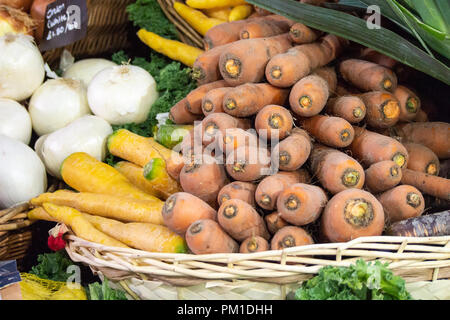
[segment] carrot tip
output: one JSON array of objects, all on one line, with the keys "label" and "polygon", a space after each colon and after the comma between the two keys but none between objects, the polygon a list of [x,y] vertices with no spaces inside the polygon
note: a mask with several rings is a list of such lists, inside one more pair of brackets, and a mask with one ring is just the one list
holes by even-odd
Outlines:
[{"label": "carrot tip", "polygon": [[196,222],[190,226],[189,231],[192,234],[196,234],[202,231],[203,228],[202,223],[201,221],[198,221]]},{"label": "carrot tip", "polygon": [[382,81],[382,86],[384,89],[389,91],[393,87],[393,83],[391,79],[387,78]]},{"label": "carrot tip", "polygon": [[272,78],[276,79],[280,79],[282,75],[281,67],[277,66],[276,66],[271,69],[270,73],[272,77]]},{"label": "carrot tip", "polygon": [[374,217],[372,205],[364,199],[352,199],[347,202],[344,211],[344,216],[346,221],[351,225],[355,227],[366,227],[370,224]]},{"label": "carrot tip", "polygon": [[403,168],[405,166],[406,162],[406,156],[399,152],[393,156],[392,161],[394,161],[399,167]]},{"label": "carrot tip", "polygon": [[238,211],[236,206],[232,205],[229,205],[225,207],[223,211],[223,215],[227,218],[232,218],[236,216],[237,212]]},{"label": "carrot tip", "polygon": [[283,165],[288,165],[290,161],[291,157],[289,153],[286,151],[281,151],[279,155],[279,163]]},{"label": "carrot tip", "polygon": [[258,245],[257,241],[253,238],[252,239],[252,240],[248,242],[247,247],[247,248],[249,252],[253,252],[257,251],[259,246]]},{"label": "carrot tip", "polygon": [[417,99],[413,97],[409,97],[406,104],[406,108],[408,112],[412,113],[416,113],[417,111],[418,105],[418,101]]},{"label": "carrot tip", "polygon": [[437,173],[437,167],[435,163],[429,163],[426,167],[426,173],[432,175],[436,175]]},{"label": "carrot tip", "polygon": [[232,110],[236,109],[236,102],[235,100],[230,98],[229,100],[228,98],[225,104],[225,108],[229,109],[227,110]]},{"label": "carrot tip", "polygon": [[408,193],[406,198],[407,202],[407,204],[413,207],[413,208],[417,208],[421,203],[421,201],[420,197],[417,193],[411,192],[409,193]]},{"label": "carrot tip", "polygon": [[285,207],[289,210],[296,210],[299,206],[300,205],[300,201],[298,197],[294,195],[290,195],[285,202]]},{"label": "carrot tip", "polygon": [[274,114],[273,114],[269,117],[268,122],[269,126],[274,129],[279,129],[282,125],[283,127],[283,118],[280,114],[276,113]]},{"label": "carrot tip", "polygon": [[392,100],[387,100],[382,106],[382,111],[381,111],[384,117],[384,118],[389,119],[395,118],[399,116],[400,112],[400,110],[399,106],[397,102]]},{"label": "carrot tip", "polygon": [[397,177],[399,173],[399,167],[396,165],[390,168],[390,175],[393,177]]},{"label": "carrot tip", "polygon": [[265,194],[263,195],[262,196],[260,200],[261,203],[265,205],[269,205],[271,202],[271,197],[269,195]]},{"label": "carrot tip", "polygon": [[239,75],[241,71],[241,64],[239,60],[233,58],[229,58],[231,59],[226,60],[225,65],[225,69],[228,75],[229,76],[233,78],[237,78]]},{"label": "carrot tip", "polygon": [[342,183],[346,186],[348,187],[352,187],[358,184],[359,180],[360,180],[360,176],[359,172],[353,169],[346,169],[341,179]]},{"label": "carrot tip", "polygon": [[192,71],[192,78],[195,80],[200,80],[205,78],[205,73],[203,69],[196,67],[194,67]]},{"label": "carrot tip", "polygon": [[348,141],[352,136],[349,130],[347,129],[345,129],[341,131],[340,136],[340,140],[344,142]]},{"label": "carrot tip", "polygon": [[249,39],[249,32],[247,31],[243,31],[241,34],[241,38],[244,39]]},{"label": "carrot tip", "polygon": [[358,119],[362,117],[363,113],[363,110],[359,107],[358,107],[354,109],[353,112],[353,116]]},{"label": "carrot tip", "polygon": [[299,103],[301,107],[306,109],[311,107],[312,103],[312,99],[308,96],[303,96],[299,98]]},{"label": "carrot tip", "polygon": [[218,129],[217,123],[211,122],[205,126],[205,133],[210,136],[214,136],[216,133]]},{"label": "carrot tip", "polygon": [[208,100],[207,99],[203,105],[203,107],[204,111],[208,112],[212,111],[213,107],[213,105],[211,101]]},{"label": "carrot tip", "polygon": [[294,247],[295,245],[295,238],[290,235],[288,235],[284,237],[280,243],[281,245],[281,247],[285,248]]}]

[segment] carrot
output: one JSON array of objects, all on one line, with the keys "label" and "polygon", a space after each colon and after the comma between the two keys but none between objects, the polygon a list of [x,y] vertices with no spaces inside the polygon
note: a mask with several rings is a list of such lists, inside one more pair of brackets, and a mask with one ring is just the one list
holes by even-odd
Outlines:
[{"label": "carrot", "polygon": [[186,241],[190,250],[195,254],[231,253],[237,253],[239,250],[239,244],[224,231],[216,221],[209,219],[202,219],[196,221],[190,225],[186,233]]},{"label": "carrot", "polygon": [[420,191],[414,187],[409,185],[399,185],[378,195],[377,198],[383,207],[386,219],[391,222],[395,222],[419,216],[423,213],[425,205],[425,201]]},{"label": "carrot", "polygon": [[385,91],[374,91],[365,93],[360,96],[364,103],[366,107],[366,115],[365,119],[368,125],[377,128],[385,128],[394,126],[398,122],[400,118],[400,107],[399,102],[394,95]]},{"label": "carrot", "polygon": [[216,159],[206,154],[200,159],[194,159],[191,163],[186,163],[180,174],[180,183],[183,191],[190,193],[198,197],[213,207],[217,206],[217,197],[219,192],[227,183],[227,178],[223,165],[217,163]]},{"label": "carrot", "polygon": [[392,236],[413,237],[430,237],[445,236],[450,235],[450,209],[442,212],[432,214],[424,215],[418,216],[420,217],[411,218],[394,223],[389,226],[385,234]]},{"label": "carrot", "polygon": [[198,197],[186,192],[180,192],[170,196],[166,201],[163,207],[162,212],[164,223],[169,229],[181,235],[183,235],[191,224],[196,221],[202,219],[208,219],[217,220],[217,212],[209,205]]},{"label": "carrot", "polygon": [[248,203],[253,206],[255,206],[255,194],[256,186],[254,183],[235,181],[223,186],[218,195],[218,202],[219,206],[228,200],[233,199],[239,199],[244,201]]},{"label": "carrot", "polygon": [[[143,191],[150,194],[154,195],[159,198],[165,200],[171,193],[178,192],[179,188],[178,183],[174,179],[170,178],[173,182],[173,184],[168,184],[168,186],[175,186],[174,190],[168,190],[157,186],[149,181],[144,177],[144,172],[143,168],[130,162],[126,161],[121,161],[115,164],[114,168],[124,175],[131,183]],[[165,172],[165,165],[162,159],[164,167]]]},{"label": "carrot", "polygon": [[363,101],[360,97],[356,96],[349,95],[345,95],[334,98],[329,99],[326,105],[325,112],[337,117],[340,117],[346,120],[350,123],[355,124],[361,122],[365,118],[366,114],[366,107]]},{"label": "carrot", "polygon": [[360,59],[369,61],[385,67],[391,69],[393,69],[398,63],[399,62],[395,60],[370,48],[365,48],[361,53],[359,57]]},{"label": "carrot", "polygon": [[250,83],[246,83],[234,88],[225,94],[223,102],[223,108],[225,112],[233,116],[240,117],[247,117],[256,114],[264,107],[271,104],[279,105],[283,105],[287,99],[289,91],[285,89],[278,88],[266,83],[260,83],[256,84]]},{"label": "carrot", "polygon": [[192,28],[204,36],[208,30],[217,25],[224,23],[224,21],[216,18],[211,18],[206,15],[201,11],[190,7],[180,2],[173,2],[173,8],[177,14],[181,16],[183,20],[187,22]]},{"label": "carrot", "polygon": [[414,120],[416,116],[418,111],[421,110],[421,102],[419,97],[410,89],[402,85],[398,85],[396,89],[393,92],[394,96],[396,97],[399,102],[400,109],[400,113],[399,120],[402,121],[410,121]]},{"label": "carrot", "polygon": [[394,161],[390,160],[384,160],[373,164],[367,169],[365,171],[365,187],[372,193],[378,193],[386,191],[394,187],[400,183],[402,175],[402,170]]},{"label": "carrot", "polygon": [[137,222],[123,223],[115,220],[87,214],[83,214],[84,218],[102,232],[120,241],[133,248],[150,252],[183,253],[187,253],[187,246],[185,240],[180,236],[170,230],[165,226],[148,223]]},{"label": "carrot", "polygon": [[159,202],[158,198],[144,192],[135,186],[122,174],[112,167],[83,152],[74,153],[65,159],[61,166],[61,174],[65,183],[77,191],[111,195],[140,200],[149,200],[153,202]]},{"label": "carrot", "polygon": [[147,164],[144,167],[140,173],[140,175],[144,177],[144,180],[141,180],[142,184],[151,185],[155,188],[159,190],[163,193],[163,200],[167,199],[171,194],[182,191],[182,189],[178,181],[171,177],[167,171],[165,167],[165,163],[163,159],[159,158],[154,158]]},{"label": "carrot", "polygon": [[310,118],[305,118],[300,121],[303,128],[312,136],[325,145],[337,148],[341,148],[349,146],[353,140],[355,134],[352,125],[344,119],[337,117],[317,115]]},{"label": "carrot", "polygon": [[281,140],[290,134],[294,124],[292,116],[288,109],[278,105],[269,104],[260,110],[257,114],[255,120],[255,128],[260,136],[265,136],[267,140],[271,139],[274,136]]},{"label": "carrot", "polygon": [[70,207],[86,213],[128,222],[146,222],[156,224],[163,224],[163,220],[161,212],[164,202],[160,201],[138,200],[120,197],[116,195],[108,195],[85,192],[74,192],[67,190],[58,190],[52,193],[44,193],[30,200],[30,203],[34,206],[40,206],[44,203],[52,203],[57,205]]},{"label": "carrot", "polygon": [[217,81],[222,79],[219,68],[219,59],[221,54],[229,44],[225,44],[223,45],[217,46],[205,52],[198,56],[193,65],[192,74],[193,79],[196,80],[199,85],[201,85]]},{"label": "carrot", "polygon": [[302,226],[316,221],[319,217],[328,199],[324,191],[319,187],[312,185],[301,183],[296,183],[284,189],[279,195],[277,201],[277,209],[283,219],[289,223],[298,226]]},{"label": "carrot", "polygon": [[217,141],[217,145],[222,152],[228,155],[232,152],[234,152],[240,147],[247,147],[251,146],[256,147],[258,146],[258,137],[256,133],[251,130],[246,130],[239,128],[228,128],[224,130],[223,139]]},{"label": "carrot", "polygon": [[224,87],[226,87],[229,85],[223,80],[220,80],[202,85],[191,91],[186,97],[186,107],[188,111],[194,114],[203,114],[202,109],[202,100],[206,93],[213,89]]},{"label": "carrot", "polygon": [[289,223],[284,220],[278,212],[274,212],[265,216],[264,219],[266,223],[269,232],[273,235],[279,230],[284,227],[289,225]]},{"label": "carrot", "polygon": [[398,124],[395,128],[396,135],[400,136],[404,142],[409,142],[418,143],[424,145],[433,151],[437,155],[439,159],[446,159],[450,158],[450,124],[445,122],[415,122],[411,123]]},{"label": "carrot", "polygon": [[358,59],[348,59],[341,62],[339,66],[340,73],[346,81],[364,91],[382,91],[384,90],[394,92],[397,86],[397,78],[394,72],[387,68],[372,62]]},{"label": "carrot", "polygon": [[165,162],[167,172],[175,179],[177,178],[179,172],[184,164],[180,154],[169,149],[156,142],[153,138],[149,138],[138,135],[126,129],[119,129],[109,136],[107,142],[108,151],[113,155],[143,167],[154,158],[162,158]]},{"label": "carrot", "polygon": [[267,240],[271,237],[268,232],[263,219],[253,207],[246,202],[239,199],[230,199],[221,205],[218,211],[218,222],[223,229],[234,239],[240,242],[251,236],[260,236]]},{"label": "carrot", "polygon": [[409,159],[407,167],[409,169],[426,173],[432,175],[439,175],[440,165],[439,159],[433,151],[427,147],[423,145],[415,143],[403,143],[409,155]]},{"label": "carrot", "polygon": [[220,71],[223,78],[229,85],[234,86],[241,85],[248,82],[257,83],[262,81],[264,77],[265,68],[270,58],[289,49],[292,46],[287,34],[283,34],[278,36],[263,38],[247,39],[236,41],[224,50],[220,57],[219,64]]},{"label": "carrot", "polygon": [[282,16],[275,15],[271,14],[271,15],[266,16],[262,19],[258,19],[254,21],[249,21],[241,30],[240,35],[240,39],[245,39],[262,38],[275,36],[283,34],[289,32],[290,28],[294,22]]},{"label": "carrot", "polygon": [[202,100],[202,106],[201,106],[203,114],[206,116],[213,113],[217,113],[224,112],[223,109],[223,101],[224,95],[232,89],[233,88],[227,87],[223,87],[225,88],[219,88],[213,89],[206,93]]},{"label": "carrot", "polygon": [[251,181],[255,181],[265,176],[270,174],[271,161],[270,160],[270,152],[265,148],[251,145],[249,146],[242,146],[237,148],[235,152],[231,152],[226,159],[226,170],[231,177],[236,180],[249,182]]},{"label": "carrot", "polygon": [[199,114],[194,114],[190,112],[187,108],[187,100],[188,99],[184,98],[181,100],[173,106],[171,108],[169,112],[169,119],[173,121],[174,123],[179,124],[191,124],[195,122],[197,120],[199,120],[203,117]]},{"label": "carrot", "polygon": [[304,44],[295,46],[288,50],[272,57],[267,64],[265,72],[267,80],[270,84],[279,87],[290,87],[309,74],[315,69],[326,65],[335,59],[340,53],[346,44],[346,40],[341,39],[337,36],[328,34],[316,42],[309,44]]},{"label": "carrot", "polygon": [[270,247],[270,246],[267,240],[259,236],[252,236],[246,239],[241,243],[239,252],[242,253],[252,253],[257,252],[268,251]]},{"label": "carrot", "polygon": [[321,77],[317,75],[310,75],[303,78],[293,86],[289,95],[289,101],[292,111],[296,114],[303,117],[310,117],[319,114],[325,106],[330,94],[328,83]]},{"label": "carrot", "polygon": [[378,236],[382,234],[384,227],[385,218],[383,208],[380,202],[373,195],[366,191],[358,189],[347,189],[333,196],[328,202],[323,212],[321,220],[321,233],[329,242],[346,242],[359,237],[366,236]]},{"label": "carrot", "polygon": [[286,226],[277,231],[274,235],[271,241],[271,250],[281,250],[285,248],[314,244],[314,242],[310,234],[306,232],[303,228],[294,226]]},{"label": "carrot", "polygon": [[129,247],[122,242],[96,229],[86,218],[82,213],[72,208],[64,206],[60,206],[50,203],[43,203],[42,206],[51,218],[70,227],[76,236],[88,241],[89,241],[107,246],[127,248]]},{"label": "carrot", "polygon": [[225,113],[212,113],[207,116],[203,119],[201,124],[202,128],[202,141],[204,145],[208,145],[216,140],[217,137],[219,142],[224,136],[226,132],[226,129],[235,128],[247,129],[251,127],[251,123],[249,119],[241,119],[237,118]]},{"label": "carrot", "polygon": [[301,129],[294,128],[291,135],[286,138],[275,145],[273,149],[272,156],[272,162],[277,163],[280,170],[287,171],[294,171],[300,168],[307,160],[311,152],[312,147],[310,138],[307,132]]},{"label": "carrot", "polygon": [[334,67],[319,67],[321,68],[314,69],[312,73],[314,75],[320,76],[322,78],[327,82],[328,86],[329,94],[330,96],[335,94],[337,88],[338,82],[337,75],[335,70]]},{"label": "carrot", "polygon": [[293,24],[290,29],[289,31],[289,35],[292,42],[296,44],[304,44],[311,43],[317,40],[322,34],[322,32],[318,30],[312,29],[305,25],[301,23],[297,22],[298,23]]},{"label": "carrot", "polygon": [[216,47],[220,46],[240,40],[240,32],[243,27],[249,22],[245,20],[239,20],[225,23],[215,26],[208,30],[204,37],[204,44],[205,50],[209,51]]},{"label": "carrot", "polygon": [[48,213],[47,212],[43,207],[36,207],[31,210],[27,212],[27,216],[29,220],[35,221],[42,220],[46,221],[55,222],[59,223],[61,221],[59,221]]},{"label": "carrot", "polygon": [[408,154],[406,148],[398,141],[390,137],[358,127],[354,127],[355,137],[352,143],[349,147],[353,157],[360,161],[366,167],[377,162],[385,160],[391,160],[393,161],[402,168],[407,168]]},{"label": "carrot", "polygon": [[411,169],[403,169],[401,183],[414,186],[418,189],[423,193],[442,199],[449,201],[450,199],[450,179],[445,178],[427,174],[422,172],[410,170]]},{"label": "carrot", "polygon": [[220,19],[226,22],[227,20],[228,22],[228,18],[231,11],[231,7],[220,7],[216,8],[206,9],[202,10],[206,15],[213,18]]},{"label": "carrot", "polygon": [[268,210],[272,210],[276,208],[277,199],[280,193],[286,188],[293,184],[303,182],[301,183],[305,183],[307,179],[301,179],[306,176],[299,174],[299,171],[294,171],[290,172],[281,172],[264,178],[258,185],[255,192],[255,199],[259,206],[264,209]]},{"label": "carrot", "polygon": [[329,148],[319,144],[315,144],[310,156],[309,160],[311,172],[317,177],[323,187],[333,194],[351,188],[361,189],[364,185],[365,179],[365,175],[364,170],[360,164],[354,159],[343,152],[332,148]]}]

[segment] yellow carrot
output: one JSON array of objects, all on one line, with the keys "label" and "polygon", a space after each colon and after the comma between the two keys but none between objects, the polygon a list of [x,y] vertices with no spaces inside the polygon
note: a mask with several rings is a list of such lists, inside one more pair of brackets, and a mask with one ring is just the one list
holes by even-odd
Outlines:
[{"label": "yellow carrot", "polygon": [[42,220],[55,222],[59,222],[58,220],[53,217],[45,211],[45,209],[41,207],[36,207],[28,212],[27,215],[28,219],[33,220]]},{"label": "yellow carrot", "polygon": [[228,21],[230,12],[231,12],[231,7],[223,7],[219,8],[205,9],[202,11],[208,16],[212,18],[214,18],[222,20],[225,22]]},{"label": "yellow carrot", "polygon": [[159,195],[158,197],[164,200],[166,200],[171,194],[182,191],[181,187],[177,181],[168,175],[165,165],[164,160],[160,158],[155,158],[150,161],[150,163],[157,159],[159,166],[158,176],[153,177],[153,179],[148,179],[146,176],[145,169],[130,162],[124,161],[118,162],[115,166],[116,169],[123,174],[135,185],[142,190],[147,192],[148,191],[155,190]]},{"label": "yellow carrot", "polygon": [[253,6],[249,4],[245,4],[234,7],[229,14],[229,20],[227,21],[231,22],[232,21],[243,20],[250,16],[253,11]]},{"label": "yellow carrot", "polygon": [[84,192],[74,192],[67,190],[59,190],[52,193],[44,193],[30,200],[30,203],[34,206],[40,206],[44,203],[48,202],[58,205],[71,207],[82,212],[128,222],[144,222],[158,224],[164,224],[162,216],[162,209],[164,202],[160,200],[152,201],[142,200],[138,200],[120,197],[116,195],[106,195]]},{"label": "yellow carrot", "polygon": [[166,199],[171,195],[175,193],[183,191],[180,184],[168,174],[164,164],[164,160],[160,158],[153,158],[143,169],[143,176],[145,180],[149,183],[153,185],[160,190],[165,192]]},{"label": "yellow carrot", "polygon": [[199,9],[207,9],[223,7],[232,7],[244,4],[247,2],[243,0],[187,0],[186,3],[189,7]]},{"label": "yellow carrot", "polygon": [[81,192],[88,192],[102,194],[106,194],[142,200],[156,201],[160,199],[144,192],[136,187],[123,175],[115,169],[107,164],[100,161],[86,153],[80,152],[71,155],[64,160],[61,166],[61,174],[64,182],[74,189]]},{"label": "yellow carrot", "polygon": [[192,8],[180,2],[174,2],[173,6],[176,12],[190,25],[198,32],[202,35],[205,35],[208,30],[213,27],[220,24],[224,23],[224,21],[215,18],[211,18],[207,16],[202,12],[198,10]]},{"label": "yellow carrot", "polygon": [[44,203],[43,207],[48,214],[57,221],[65,224],[71,228],[75,234],[77,236],[85,240],[100,244],[107,246],[121,247],[128,248],[128,246],[112,237],[98,230],[85,218],[83,214],[75,209],[68,207],[63,206],[59,206],[49,203]]},{"label": "yellow carrot", "polygon": [[194,63],[198,56],[202,54],[204,51],[196,47],[188,45],[179,41],[166,39],[154,33],[147,31],[143,29],[140,29],[137,34],[140,40],[152,49],[172,59],[180,62],[190,67],[192,67]]},{"label": "yellow carrot", "polygon": [[124,223],[111,219],[86,214],[82,214],[86,219],[99,230],[112,237],[134,248],[151,252],[183,253],[187,253],[187,247],[184,238],[169,230],[167,227],[148,223]]},{"label": "yellow carrot", "polygon": [[156,142],[153,138],[149,138],[141,136],[124,129],[119,129],[110,136],[107,141],[107,145],[109,152],[113,155],[143,167],[153,159],[156,158],[162,158],[165,162],[168,173],[173,177],[177,175],[184,165],[183,158],[180,154],[169,149]]}]

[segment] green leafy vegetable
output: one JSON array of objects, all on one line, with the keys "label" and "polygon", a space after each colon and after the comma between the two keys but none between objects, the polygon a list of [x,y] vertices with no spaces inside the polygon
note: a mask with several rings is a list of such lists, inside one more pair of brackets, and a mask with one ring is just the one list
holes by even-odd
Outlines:
[{"label": "green leafy vegetable", "polygon": [[105,279],[101,284],[97,282],[88,285],[88,292],[89,300],[128,300],[124,292],[123,291],[114,289],[109,286],[108,281],[105,277]]},{"label": "green leafy vegetable", "polygon": [[69,266],[74,264],[68,257],[65,251],[61,250],[54,253],[47,253],[38,255],[38,264],[32,267],[30,273],[35,275],[42,279],[46,279],[56,281],[66,281],[72,275],[66,271]]},{"label": "green leafy vegetable", "polygon": [[176,40],[178,39],[177,31],[174,25],[168,20],[157,1],[158,0],[137,0],[135,3],[131,4],[127,7],[127,11],[129,15],[129,20],[133,22],[134,26],[145,29],[166,38]]},{"label": "green leafy vegetable", "polygon": [[394,275],[388,268],[388,264],[383,264],[377,260],[375,263],[366,263],[363,259],[359,259],[355,264],[348,267],[336,267],[328,266],[324,267],[320,270],[318,275],[303,283],[301,287],[295,292],[295,300],[412,300],[411,295],[406,291],[404,278]]}]

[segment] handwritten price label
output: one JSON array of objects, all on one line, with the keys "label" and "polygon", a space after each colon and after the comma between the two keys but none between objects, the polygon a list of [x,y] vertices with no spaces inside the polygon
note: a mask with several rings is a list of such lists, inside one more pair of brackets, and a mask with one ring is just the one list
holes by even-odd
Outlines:
[{"label": "handwritten price label", "polygon": [[66,46],[82,39],[86,36],[87,30],[88,16],[86,0],[56,0],[48,5],[46,10],[44,36],[39,46],[41,51],[45,51]]}]

